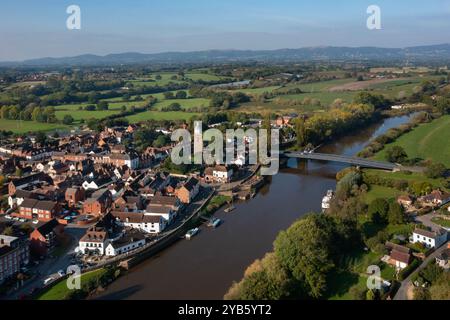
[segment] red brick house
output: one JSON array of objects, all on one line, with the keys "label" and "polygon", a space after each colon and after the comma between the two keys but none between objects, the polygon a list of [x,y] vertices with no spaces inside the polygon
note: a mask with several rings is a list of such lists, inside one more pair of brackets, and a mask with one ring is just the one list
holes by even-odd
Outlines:
[{"label": "red brick house", "polygon": [[186,204],[191,203],[191,202],[199,192],[199,182],[196,178],[191,177],[186,183],[176,190],[176,195],[180,200],[181,202]]},{"label": "red brick house", "polygon": [[73,188],[68,188],[65,193],[65,199],[69,206],[75,206],[79,201],[83,201],[85,198],[85,193],[84,188],[80,187],[71,187]]},{"label": "red brick house", "polygon": [[52,219],[34,230],[30,235],[30,245],[31,253],[37,256],[41,256],[45,255],[57,244],[59,239],[62,235],[64,231],[64,226],[58,223],[57,219]]},{"label": "red brick house", "polygon": [[92,197],[83,202],[83,210],[84,214],[90,214],[95,216],[99,216],[105,214],[112,204],[112,196],[110,191],[105,189],[101,189],[92,194]]},{"label": "red brick house", "polygon": [[58,213],[60,209],[60,205],[56,202],[52,201],[43,201],[35,199],[26,198],[20,205],[18,213],[14,213],[13,215],[21,218],[30,219],[35,219],[41,221],[49,221],[53,219]]}]

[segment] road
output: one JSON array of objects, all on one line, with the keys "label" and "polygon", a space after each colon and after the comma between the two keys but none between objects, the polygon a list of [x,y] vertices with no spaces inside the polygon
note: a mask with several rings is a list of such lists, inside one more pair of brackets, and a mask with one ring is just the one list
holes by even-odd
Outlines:
[{"label": "road", "polygon": [[412,277],[418,272],[427,266],[428,263],[433,260],[447,248],[449,242],[447,242],[425,259],[419,267],[413,272],[404,280],[401,282],[401,286],[397,292],[394,298],[394,300],[408,300],[408,296],[407,294],[413,285],[411,281]]},{"label": "road", "polygon": [[439,217],[440,215],[434,212],[424,215],[420,216],[417,216],[415,219],[416,221],[421,223],[426,226],[431,228],[432,230],[436,230],[443,229],[443,227],[433,222],[432,219]]},{"label": "road", "polygon": [[56,274],[60,270],[66,271],[67,267],[71,264],[71,254],[74,253],[74,249],[78,246],[78,242],[85,232],[85,228],[75,227],[71,227],[70,225],[65,228],[65,234],[69,235],[72,239],[70,246],[67,251],[58,257],[52,258],[47,258],[41,262],[38,266],[31,268],[30,271],[37,275],[33,279],[26,282],[22,287],[15,291],[6,298],[11,300],[19,299],[23,295],[28,295],[33,288],[38,288],[43,286],[43,281],[50,276]]}]

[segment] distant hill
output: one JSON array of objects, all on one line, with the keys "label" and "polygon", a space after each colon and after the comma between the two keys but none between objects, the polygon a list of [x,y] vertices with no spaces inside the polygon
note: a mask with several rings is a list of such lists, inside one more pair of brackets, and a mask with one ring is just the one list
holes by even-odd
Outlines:
[{"label": "distant hill", "polygon": [[186,52],[170,52],[151,54],[147,54],[131,52],[103,56],[88,54],[71,57],[34,59],[18,62],[2,62],[0,65],[5,66],[17,65],[26,66],[60,66],[64,65],[73,66],[129,64],[152,63],[193,63],[216,62],[261,61],[298,61],[321,60],[341,60],[345,61],[364,60],[394,60],[427,61],[450,60],[450,44],[442,44],[438,45],[422,46],[402,48],[358,47],[311,47],[295,49],[263,50],[217,50]]}]

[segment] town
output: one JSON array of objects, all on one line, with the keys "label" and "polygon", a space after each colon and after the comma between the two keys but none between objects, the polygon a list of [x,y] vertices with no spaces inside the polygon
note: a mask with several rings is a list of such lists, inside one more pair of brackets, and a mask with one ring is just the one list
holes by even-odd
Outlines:
[{"label": "town", "polygon": [[[311,307],[319,315],[323,301],[344,300],[366,301],[368,308],[351,314],[364,316],[376,300],[402,309],[402,313],[426,308],[403,307],[397,300],[450,300],[450,58],[448,1],[407,3],[409,19],[405,19],[405,3],[382,0],[370,6],[359,1],[316,3],[280,0],[276,2],[214,1],[141,1],[131,4],[112,0],[107,6],[85,0],[69,5],[44,0],[27,4],[25,11],[17,3],[2,4],[0,67],[0,301],[6,304],[20,300],[23,305],[36,301],[100,301],[153,300],[146,307],[165,316],[263,316],[261,306],[267,307],[267,317],[289,309],[290,316]],[[130,312],[131,308],[103,305],[97,311]],[[393,315],[379,308],[380,316]],[[160,300],[177,300],[166,306]],[[97,316],[81,307],[85,315]],[[344,303],[332,304],[350,310]],[[216,305],[209,300],[224,300]]]}]

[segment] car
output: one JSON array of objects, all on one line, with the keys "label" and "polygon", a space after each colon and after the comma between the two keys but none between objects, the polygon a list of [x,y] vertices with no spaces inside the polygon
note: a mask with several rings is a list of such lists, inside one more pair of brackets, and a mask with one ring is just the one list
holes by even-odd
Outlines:
[{"label": "car", "polygon": [[10,220],[11,219],[13,218],[9,215],[5,215],[5,218]]},{"label": "car", "polygon": [[62,277],[66,275],[66,273],[62,270],[60,270],[56,273],[61,277]]},{"label": "car", "polygon": [[50,278],[45,279],[43,283],[44,285],[45,286],[46,286],[53,282],[54,280],[54,278],[52,277],[48,277]]},{"label": "car", "polygon": [[33,220],[32,222],[33,224],[37,224],[40,222],[37,220]]},{"label": "car", "polygon": [[27,221],[26,220],[22,218],[18,220],[23,223]]},{"label": "car", "polygon": [[19,221],[19,218],[18,217],[14,217],[13,220],[18,221]]}]

